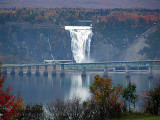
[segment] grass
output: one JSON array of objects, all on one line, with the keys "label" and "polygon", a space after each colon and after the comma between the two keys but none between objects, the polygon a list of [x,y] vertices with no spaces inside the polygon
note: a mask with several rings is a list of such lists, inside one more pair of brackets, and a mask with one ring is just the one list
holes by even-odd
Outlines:
[{"label": "grass", "polygon": [[121,118],[118,120],[160,120],[160,114],[159,116],[157,115],[146,114],[134,113],[123,113]]}]

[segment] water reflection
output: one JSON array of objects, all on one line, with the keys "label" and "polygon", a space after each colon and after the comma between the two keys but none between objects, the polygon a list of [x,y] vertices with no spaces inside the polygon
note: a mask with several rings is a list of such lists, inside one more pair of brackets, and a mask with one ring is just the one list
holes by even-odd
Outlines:
[{"label": "water reflection", "polygon": [[[47,103],[53,101],[57,99],[61,99],[68,100],[68,99],[73,97],[74,94],[79,95],[82,99],[83,100],[89,97],[90,97],[89,89],[88,85],[89,85],[93,82],[94,77],[97,73],[101,75],[102,77],[103,73],[104,72],[88,72],[86,76],[87,77],[82,77],[80,72],[68,72],[65,77],[60,77],[59,73],[58,75],[57,73],[56,77],[52,77],[51,73],[48,74],[48,77],[43,77],[43,73],[42,72],[40,76],[35,76],[33,73],[32,76],[27,76],[25,73],[22,77],[17,74],[14,76],[10,76],[10,74],[7,75],[7,78],[5,84],[7,86],[12,86],[13,90],[12,91],[16,94],[19,90],[21,93],[21,97],[25,100],[26,104],[31,103]],[[126,78],[125,76],[125,72],[110,72],[108,76],[112,77],[113,83],[115,85],[119,83],[125,87],[126,87],[129,82],[134,83],[136,84],[137,88],[137,93],[140,94],[142,89],[153,89],[156,85],[156,84],[155,80],[159,80],[160,78],[160,71],[153,71],[153,78],[151,79],[148,78],[148,73],[147,71],[145,72],[132,72],[130,73],[130,77]]]},{"label": "water reflection", "polygon": [[79,95],[77,96],[81,97],[82,100],[84,100],[89,97],[90,97],[89,90],[88,85],[89,87],[89,81],[90,79],[88,74],[86,77],[82,77],[81,74],[75,74],[71,76],[71,88],[69,94],[69,98],[71,98],[75,95]]},{"label": "water reflection", "polygon": [[130,83],[128,82],[132,82],[131,81],[130,77],[125,77],[126,83],[125,87],[128,87],[126,86]]}]

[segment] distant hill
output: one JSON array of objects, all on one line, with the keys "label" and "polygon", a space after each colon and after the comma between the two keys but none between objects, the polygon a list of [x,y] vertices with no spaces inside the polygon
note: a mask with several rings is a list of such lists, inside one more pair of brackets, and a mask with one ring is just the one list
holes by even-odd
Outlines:
[{"label": "distant hill", "polygon": [[[3,63],[41,63],[45,60],[49,60],[52,59],[51,51],[56,60],[72,59],[71,43],[71,39],[69,31],[66,31],[63,26],[73,26],[88,25],[92,24],[92,30],[94,34],[92,38],[90,52],[90,56],[92,60],[99,61],[135,60],[150,59],[160,59],[160,10],[147,10],[143,9],[137,10],[125,9],[60,9],[49,9],[19,8],[1,8],[0,11],[0,61]],[[91,20],[93,23],[88,23],[78,22],[85,20]],[[52,46],[50,49],[50,45]]]},{"label": "distant hill", "polygon": [[99,8],[97,9],[102,8],[138,8],[155,9],[160,9],[160,0],[0,0],[0,8],[13,8],[17,7],[20,8],[24,7],[37,8]]}]

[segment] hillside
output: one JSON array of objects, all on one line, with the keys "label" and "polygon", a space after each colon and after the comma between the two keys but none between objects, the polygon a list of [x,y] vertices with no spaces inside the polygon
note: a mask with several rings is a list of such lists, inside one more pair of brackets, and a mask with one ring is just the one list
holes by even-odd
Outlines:
[{"label": "hillside", "polygon": [[[159,41],[160,37],[158,33],[159,29],[160,14],[160,10],[143,10],[129,9],[125,10],[121,9],[62,9],[31,9],[25,8],[21,9],[17,9],[0,9],[0,60],[3,63],[37,63],[42,62],[46,59],[52,59],[51,55],[51,51],[55,59],[72,59],[71,44],[71,40],[70,35],[68,31],[64,30],[63,26],[68,25],[91,25],[87,23],[79,22],[79,20],[92,20],[93,32],[94,34],[92,38],[91,45],[91,58],[96,61],[113,60],[119,60],[146,59],[159,59],[160,57],[158,52],[160,47]],[[152,27],[155,26],[155,29],[151,30],[145,37],[141,37],[141,35]],[[48,38],[52,47],[50,51],[48,40]],[[132,51],[134,55],[130,58],[127,54],[131,56]],[[156,49],[154,49],[155,44],[157,45]],[[138,50],[135,52],[132,50]],[[153,49],[148,49],[151,47]],[[142,44],[138,43],[142,42]]]}]

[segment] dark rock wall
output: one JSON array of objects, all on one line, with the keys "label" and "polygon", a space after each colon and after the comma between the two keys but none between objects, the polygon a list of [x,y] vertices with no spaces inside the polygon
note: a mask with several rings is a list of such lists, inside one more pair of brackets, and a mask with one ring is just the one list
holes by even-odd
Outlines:
[{"label": "dark rock wall", "polygon": [[[0,27],[0,61],[2,61],[2,63],[41,63],[45,60],[49,60],[52,59],[51,55],[51,50],[52,51],[53,57],[58,60],[62,59],[72,59],[71,44],[71,38],[69,32],[65,30],[61,26],[57,25],[51,25],[39,24],[35,25],[26,23],[21,24],[19,23],[8,23]],[[112,38],[113,37],[108,35],[107,37],[103,35],[100,31],[94,29],[94,26],[93,28],[93,32],[94,34],[91,41],[91,52],[90,54],[91,60],[96,61],[107,61],[128,60],[132,60],[132,55],[129,53],[134,53],[134,57],[133,59],[137,58],[137,60],[140,59],[145,59],[144,55],[139,57],[139,52],[146,46],[145,41],[146,38],[142,38],[144,43],[139,47],[138,41],[141,39],[137,39],[137,42],[134,42],[134,39],[129,41],[133,41],[127,46],[122,46],[120,49],[118,42],[113,42],[116,41]],[[48,39],[49,39],[52,49],[50,50]],[[125,37],[122,41],[130,39],[131,38]],[[139,50],[140,51],[134,52],[138,46]],[[136,46],[134,47],[128,47],[130,46]],[[126,36],[125,34],[124,32],[124,36]],[[149,34],[152,32],[148,33]]]}]

